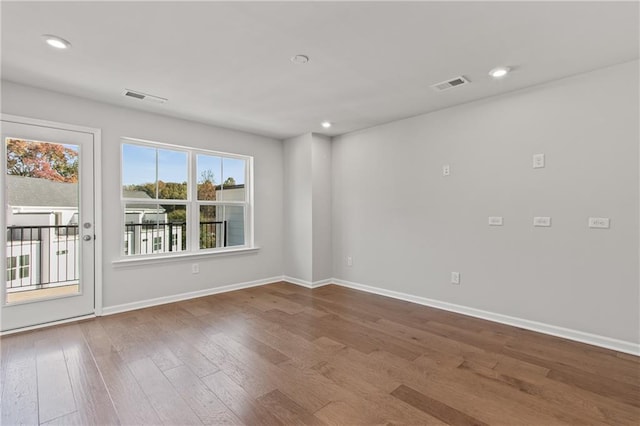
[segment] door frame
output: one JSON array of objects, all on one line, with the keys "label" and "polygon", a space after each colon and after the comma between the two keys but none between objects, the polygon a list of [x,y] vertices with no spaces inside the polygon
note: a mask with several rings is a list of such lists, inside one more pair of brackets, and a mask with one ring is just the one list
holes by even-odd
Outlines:
[{"label": "door frame", "polygon": [[[62,130],[93,134],[93,150],[94,156],[93,160],[94,186],[93,190],[94,216],[94,232],[95,236],[94,245],[94,312],[94,316],[101,316],[103,305],[102,256],[103,251],[102,236],[102,184],[101,179],[102,175],[101,168],[101,129],[26,117],[8,114],[0,113],[0,120],[13,123],[52,128]],[[22,331],[50,326],[60,323],[75,321],[83,317],[69,319],[16,329],[0,333],[0,335],[10,334]],[[2,210],[6,208],[7,198],[5,180],[5,173],[0,174],[0,201],[2,205]],[[6,147],[3,140],[0,149],[2,156],[2,161],[6,161]],[[3,250],[6,250],[6,233],[2,232],[0,236],[0,242],[3,246]],[[0,227],[6,228],[6,219],[0,218]],[[1,257],[0,264],[6,268],[6,256]],[[3,307],[0,302],[0,315]]]}]

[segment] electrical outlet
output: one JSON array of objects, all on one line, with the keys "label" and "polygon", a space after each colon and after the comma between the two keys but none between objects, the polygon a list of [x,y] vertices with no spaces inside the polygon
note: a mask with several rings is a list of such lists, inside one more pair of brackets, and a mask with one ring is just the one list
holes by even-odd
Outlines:
[{"label": "electrical outlet", "polygon": [[454,284],[459,285],[460,283],[460,273],[458,272],[451,272],[451,284]]},{"label": "electrical outlet", "polygon": [[199,274],[199,264],[195,263],[191,265],[192,274]]},{"label": "electrical outlet", "polygon": [[534,154],[533,157],[533,168],[544,168],[545,166],[545,155],[543,154]]},{"label": "electrical outlet", "polygon": [[449,176],[451,171],[450,169],[450,165],[448,164],[442,166],[442,175],[445,176]]},{"label": "electrical outlet", "polygon": [[588,223],[589,228],[593,228],[608,229],[610,226],[610,219],[608,218],[590,217]]},{"label": "electrical outlet", "polygon": [[347,256],[345,260],[346,262],[346,266],[351,267],[353,266],[353,258],[351,256]]},{"label": "electrical outlet", "polygon": [[551,225],[551,217],[534,217],[533,222],[533,226],[536,227],[550,227]]},{"label": "electrical outlet", "polygon": [[503,224],[503,217],[490,217],[489,216],[488,221],[489,226],[502,226]]}]

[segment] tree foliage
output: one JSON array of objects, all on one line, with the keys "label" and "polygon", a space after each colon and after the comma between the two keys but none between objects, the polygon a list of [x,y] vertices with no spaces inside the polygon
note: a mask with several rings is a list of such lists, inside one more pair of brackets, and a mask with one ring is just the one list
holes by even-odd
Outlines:
[{"label": "tree foliage", "polygon": [[[185,182],[180,183],[176,182],[170,182],[158,181],[157,189],[158,191],[158,199],[170,199],[183,200],[187,199],[187,183]],[[156,199],[156,183],[145,183],[143,184],[134,184],[125,186],[126,190],[145,192],[151,199]]]},{"label": "tree foliage", "polygon": [[[166,200],[170,199],[181,200],[187,200],[187,182],[166,182],[159,180],[156,187],[156,182],[150,182],[142,184],[136,184],[126,185],[123,189],[131,191],[141,191],[147,194],[151,199]],[[216,189],[214,173],[210,170],[203,170],[197,184],[198,199],[210,201],[216,200]],[[186,222],[186,210],[183,205],[160,204],[167,214],[167,221],[175,223],[182,223]],[[201,211],[201,220],[206,221],[216,220],[215,215],[216,206],[205,206],[204,211]],[[206,235],[206,242],[203,247],[215,246],[215,235]],[[229,178],[225,181],[225,185],[235,185],[235,179]],[[201,239],[205,237],[201,234]]]},{"label": "tree foliage", "polygon": [[215,177],[213,172],[207,169],[202,172],[200,178],[198,182],[198,200],[203,200],[212,201],[216,199]]},{"label": "tree foliage", "polygon": [[7,142],[7,173],[13,175],[24,176],[45,179],[60,182],[65,182],[74,183],[78,181],[78,152],[61,144],[53,143],[25,141],[18,139],[9,139]]}]

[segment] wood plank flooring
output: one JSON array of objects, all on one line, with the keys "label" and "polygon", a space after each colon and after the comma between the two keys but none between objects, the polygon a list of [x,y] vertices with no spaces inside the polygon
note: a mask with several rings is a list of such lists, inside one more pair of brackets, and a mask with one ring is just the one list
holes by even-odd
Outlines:
[{"label": "wood plank flooring", "polygon": [[640,358],[528,331],[332,285],[312,290],[286,283],[274,284],[1,337],[1,424],[155,425],[160,424],[332,425],[421,424],[483,425],[640,424]]}]

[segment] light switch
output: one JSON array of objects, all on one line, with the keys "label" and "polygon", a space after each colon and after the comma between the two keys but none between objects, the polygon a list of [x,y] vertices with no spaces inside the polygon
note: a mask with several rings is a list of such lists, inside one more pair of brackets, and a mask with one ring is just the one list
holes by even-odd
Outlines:
[{"label": "light switch", "polygon": [[451,272],[451,284],[456,284],[456,285],[460,284],[460,273],[458,272]]},{"label": "light switch", "polygon": [[534,217],[533,221],[533,225],[536,227],[550,227],[551,225],[551,217]]},{"label": "light switch", "polygon": [[588,223],[589,228],[595,228],[608,229],[610,226],[610,218],[590,217]]},{"label": "light switch", "polygon": [[533,168],[544,168],[545,166],[545,155],[543,154],[534,154],[533,157]]},{"label": "light switch", "polygon": [[449,176],[450,174],[450,165],[448,164],[442,166],[442,172],[443,176]]},{"label": "light switch", "polygon": [[503,224],[503,217],[490,217],[489,216],[488,221],[489,226],[502,226]]}]

